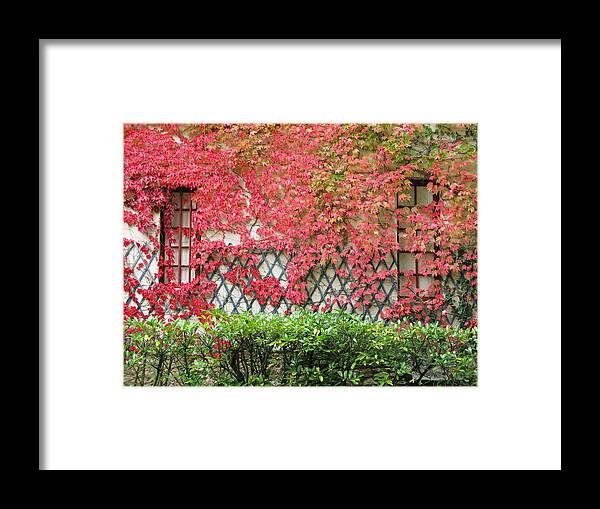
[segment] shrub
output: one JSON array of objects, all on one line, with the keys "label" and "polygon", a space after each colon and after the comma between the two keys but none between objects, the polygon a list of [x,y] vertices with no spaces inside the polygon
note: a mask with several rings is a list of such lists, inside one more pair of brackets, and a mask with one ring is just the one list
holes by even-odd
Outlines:
[{"label": "shrub", "polygon": [[125,383],[133,385],[168,385],[172,383],[186,385],[194,383],[194,370],[192,364],[197,355],[196,338],[200,323],[181,320],[168,323],[154,317],[146,319],[128,319],[125,323],[125,360]]},{"label": "shrub", "polygon": [[477,329],[443,327],[436,323],[372,323],[341,311],[326,313],[300,311],[288,316],[267,314],[228,314],[214,310],[204,322],[177,320],[169,323],[156,319],[127,319],[125,333],[125,384],[132,385],[285,385],[291,386],[390,385],[477,385]]}]

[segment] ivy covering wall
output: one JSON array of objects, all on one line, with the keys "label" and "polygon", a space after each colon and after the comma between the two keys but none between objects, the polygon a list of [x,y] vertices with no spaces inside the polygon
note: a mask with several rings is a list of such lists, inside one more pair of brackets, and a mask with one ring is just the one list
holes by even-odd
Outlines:
[{"label": "ivy covering wall", "polygon": [[[141,285],[131,265],[124,266],[125,317],[200,317],[213,303],[216,287],[214,276],[216,269],[244,295],[277,308],[282,300],[297,308],[316,305],[309,297],[310,276],[318,268],[335,267],[337,277],[348,281],[343,299],[334,297],[318,304],[320,311],[349,306],[357,312],[378,302],[386,302],[379,317],[386,320],[407,317],[417,320],[476,326],[477,292],[477,130],[475,124],[245,124],[137,125],[124,126],[124,222],[147,240],[146,246],[137,238],[124,238],[125,249],[137,245],[142,265],[151,260],[157,267],[150,286]],[[161,231],[160,222],[171,224],[174,212],[173,191],[192,189],[191,198],[199,205],[191,213],[191,227]],[[170,237],[181,234],[191,239],[190,268],[194,277],[187,283],[175,282],[172,266],[175,256]],[[262,252],[281,253],[286,258],[285,279],[259,271]],[[399,251],[410,251],[418,262],[418,272],[431,280],[425,289],[419,287],[414,269],[380,262],[391,259],[399,262]],[[420,181],[433,198],[426,204],[410,203],[414,182]],[[397,284],[393,302],[382,290],[382,281],[392,278]],[[233,236],[236,242],[225,242]]]}]

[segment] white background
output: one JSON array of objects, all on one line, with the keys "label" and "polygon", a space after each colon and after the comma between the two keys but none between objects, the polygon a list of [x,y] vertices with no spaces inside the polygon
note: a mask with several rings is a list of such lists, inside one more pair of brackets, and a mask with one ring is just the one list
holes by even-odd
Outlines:
[{"label": "white background", "polygon": [[[320,43],[91,43],[41,42],[43,156],[43,305],[43,451],[40,469],[560,469],[560,439],[560,272],[560,154],[561,150],[560,43]],[[128,388],[122,387],[122,124],[126,122],[479,122],[479,235],[480,327],[479,386],[475,388]]]}]

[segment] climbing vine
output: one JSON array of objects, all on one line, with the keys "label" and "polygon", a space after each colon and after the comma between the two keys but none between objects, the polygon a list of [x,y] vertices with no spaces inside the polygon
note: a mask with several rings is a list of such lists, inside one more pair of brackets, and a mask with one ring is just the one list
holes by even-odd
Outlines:
[{"label": "climbing vine", "polygon": [[[158,281],[147,290],[137,287],[130,268],[124,268],[124,289],[132,298],[125,308],[125,316],[145,316],[136,304],[141,297],[149,302],[148,314],[177,317],[202,316],[216,287],[209,275],[219,267],[226,267],[226,279],[263,303],[277,304],[283,296],[298,307],[307,303],[307,275],[316,268],[343,260],[351,270],[350,300],[364,307],[383,297],[377,289],[381,279],[403,276],[397,299],[382,315],[389,320],[407,316],[427,322],[433,320],[444,322],[453,312],[462,325],[476,325],[477,246],[476,125],[468,124],[257,124],[124,125],[124,221],[149,238],[151,247],[143,254],[148,257],[162,246],[163,254],[158,263]],[[190,268],[196,276],[188,283],[175,283],[169,266],[175,257],[169,237],[180,232],[170,229],[162,240],[155,214],[162,213],[162,222],[170,222],[174,211],[172,192],[182,189],[192,189],[191,198],[200,205],[191,212],[191,228],[184,228],[182,234],[191,237]],[[379,260],[396,254],[400,248],[412,251],[420,262],[419,273],[431,277],[432,283],[425,289],[415,288],[415,271],[375,270]],[[286,282],[271,276],[263,278],[257,268],[258,252],[275,249],[287,255]],[[434,198],[428,205],[397,206],[407,200],[415,179],[424,182]],[[232,245],[208,233],[234,234],[239,241]],[[332,299],[320,308],[325,311],[342,302]],[[349,273],[339,270],[340,278]]]}]

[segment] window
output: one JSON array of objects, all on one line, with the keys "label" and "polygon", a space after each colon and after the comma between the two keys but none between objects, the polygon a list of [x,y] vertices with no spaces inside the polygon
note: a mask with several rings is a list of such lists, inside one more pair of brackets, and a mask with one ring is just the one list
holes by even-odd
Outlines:
[{"label": "window", "polygon": [[[398,242],[401,247],[398,253],[398,267],[401,272],[408,271],[414,271],[415,277],[413,286],[417,289],[427,289],[432,281],[431,276],[424,275],[420,269],[420,260],[417,259],[414,253],[409,250],[409,246],[402,242],[406,229],[406,224],[401,219],[398,223]],[[427,181],[421,180],[411,180],[412,184],[412,188],[400,194],[408,194],[408,199],[404,201],[399,201],[397,194],[397,208],[401,209],[408,208],[411,212],[415,206],[422,206],[427,205],[436,199],[435,197],[427,187]],[[428,251],[421,256],[421,266],[423,260],[433,258],[433,251]],[[397,283],[400,288],[400,276]]]},{"label": "window", "polygon": [[[163,262],[163,282],[187,283],[194,279],[194,271],[190,269],[190,256],[192,240],[191,236],[192,218],[192,211],[197,209],[196,202],[191,200],[191,190],[178,190],[171,193],[174,206],[174,212],[169,225],[165,223],[161,217],[162,228],[161,243],[161,258]],[[165,246],[169,247],[173,252],[174,257],[165,255]]]}]

